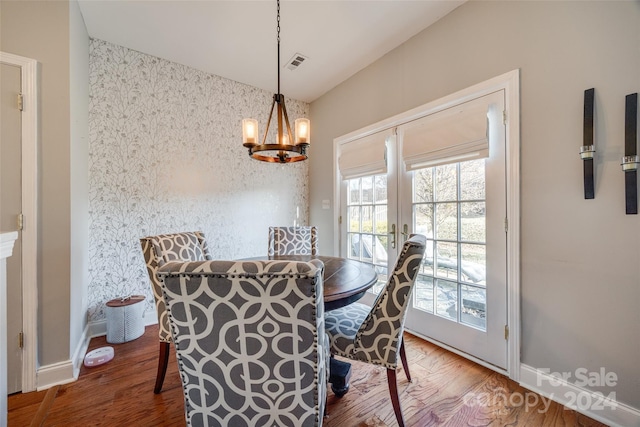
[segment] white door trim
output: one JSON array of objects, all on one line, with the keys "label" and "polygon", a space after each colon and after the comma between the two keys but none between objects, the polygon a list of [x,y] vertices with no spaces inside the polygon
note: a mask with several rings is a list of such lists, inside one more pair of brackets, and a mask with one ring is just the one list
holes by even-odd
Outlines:
[{"label": "white door trim", "polygon": [[506,96],[506,127],[507,221],[508,225],[507,242],[507,317],[509,329],[507,364],[508,376],[515,381],[519,381],[520,373],[520,343],[521,321],[520,292],[520,133],[520,111],[519,107],[520,87],[520,77],[519,68],[457,92],[373,124],[334,139],[333,146],[334,214],[334,251],[339,254],[340,228],[340,190],[341,180],[337,166],[337,158],[341,144],[401,125],[408,122],[450,107],[455,104],[498,90],[505,90]]},{"label": "white door trim", "polygon": [[21,132],[22,138],[22,212],[24,216],[24,227],[22,231],[22,270],[23,328],[24,338],[22,384],[22,392],[28,392],[36,389],[37,373],[37,317],[38,295],[37,281],[38,273],[38,253],[37,249],[38,233],[38,166],[39,127],[38,122],[38,64],[35,60],[4,52],[0,52],[0,62],[21,67],[21,84],[23,99],[22,126]]},{"label": "white door trim", "polygon": [[506,182],[507,190],[507,284],[508,292],[507,310],[509,331],[507,367],[510,379],[519,382],[520,378],[520,361],[521,316],[520,251],[520,83],[519,70],[515,70],[503,75],[506,94],[506,151],[507,162],[506,166],[507,178]]}]

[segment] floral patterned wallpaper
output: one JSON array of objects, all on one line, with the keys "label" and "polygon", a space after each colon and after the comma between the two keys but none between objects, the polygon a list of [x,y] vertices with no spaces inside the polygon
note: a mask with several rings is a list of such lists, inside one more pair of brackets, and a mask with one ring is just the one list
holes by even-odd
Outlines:
[{"label": "floral patterned wallpaper", "polygon": [[[151,291],[139,242],[140,237],[163,233],[204,230],[214,258],[232,259],[266,254],[268,226],[273,225],[306,225],[308,221],[308,162],[284,165],[268,164],[250,159],[241,142],[241,120],[245,117],[256,118],[264,129],[272,99],[272,93],[93,38],[90,42],[89,172],[89,322],[105,319],[104,304],[111,299],[132,294],[146,295],[147,310],[153,310]],[[309,104],[287,99],[287,108],[291,124],[298,117],[309,116]]]}]

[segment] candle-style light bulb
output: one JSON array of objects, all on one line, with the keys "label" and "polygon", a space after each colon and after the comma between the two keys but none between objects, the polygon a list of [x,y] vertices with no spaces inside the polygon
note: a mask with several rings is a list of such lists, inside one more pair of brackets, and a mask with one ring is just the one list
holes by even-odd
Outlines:
[{"label": "candle-style light bulb", "polygon": [[257,120],[253,119],[243,119],[242,123],[243,133],[243,143],[246,147],[246,145],[256,145],[257,143],[258,128],[258,124]]},{"label": "candle-style light bulb", "polygon": [[303,118],[299,118],[295,120],[295,132],[296,144],[310,144],[310,123],[309,119]]}]

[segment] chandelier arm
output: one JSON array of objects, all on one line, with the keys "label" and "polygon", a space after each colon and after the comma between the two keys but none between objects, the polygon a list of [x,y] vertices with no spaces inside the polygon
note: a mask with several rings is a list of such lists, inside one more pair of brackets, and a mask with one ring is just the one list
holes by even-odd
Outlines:
[{"label": "chandelier arm", "polygon": [[288,134],[289,140],[289,144],[291,145],[295,145],[295,141],[294,141],[287,112],[285,103],[284,96],[280,95],[281,96],[282,112],[284,116],[286,126]]},{"label": "chandelier arm", "polygon": [[262,141],[262,145],[266,144],[266,140],[268,133],[274,109],[274,108],[276,101],[276,97],[274,96],[271,107],[269,116],[268,118],[266,127],[264,135]]},{"label": "chandelier arm", "polygon": [[283,104],[282,99],[282,97],[279,93],[277,103],[278,103],[277,110],[277,143],[281,145],[283,144],[283,137],[282,139],[283,133],[283,125],[282,120],[283,116],[282,111]]}]

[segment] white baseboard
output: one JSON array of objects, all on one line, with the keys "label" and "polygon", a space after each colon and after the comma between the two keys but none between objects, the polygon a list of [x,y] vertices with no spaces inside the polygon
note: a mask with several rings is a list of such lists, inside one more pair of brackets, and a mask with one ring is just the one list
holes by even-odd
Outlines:
[{"label": "white baseboard", "polygon": [[79,376],[80,368],[84,361],[84,356],[85,356],[90,342],[91,336],[89,333],[90,329],[90,325],[88,323],[84,328],[82,336],[76,347],[76,349],[72,357],[73,365],[73,375],[76,380]]},{"label": "white baseboard", "polygon": [[89,324],[89,333],[90,337],[95,337],[102,336],[106,335],[107,328],[107,324],[106,319],[102,319],[102,320],[91,322]]},{"label": "white baseboard", "polygon": [[619,402],[614,399],[603,396],[585,388],[577,386],[557,377],[552,376],[545,372],[527,365],[521,364],[520,371],[520,385],[567,407],[608,425],[624,427],[640,427],[640,410]]},{"label": "white baseboard", "polygon": [[[39,391],[44,390],[56,385],[66,384],[74,381],[78,378],[81,366],[84,360],[91,338],[106,335],[107,327],[106,319],[93,322],[89,322],[83,332],[82,336],[75,349],[72,359],[41,367],[37,371],[37,385],[36,389]],[[144,320],[145,326],[157,324],[157,316],[155,312],[145,313]]]},{"label": "white baseboard", "polygon": [[64,361],[41,367],[37,371],[37,391],[44,390],[56,385],[66,384],[75,381],[73,361],[71,360]]}]

